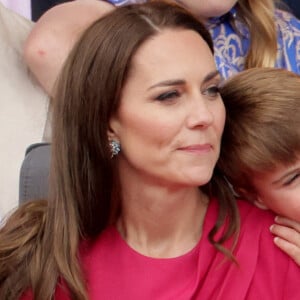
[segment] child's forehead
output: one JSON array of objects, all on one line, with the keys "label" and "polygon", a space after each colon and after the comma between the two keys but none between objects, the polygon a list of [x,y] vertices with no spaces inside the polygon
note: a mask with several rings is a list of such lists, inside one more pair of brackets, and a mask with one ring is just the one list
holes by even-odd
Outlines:
[{"label": "child's forehead", "polygon": [[254,171],[252,179],[253,183],[260,181],[271,183],[275,185],[281,181],[282,180],[296,172],[300,172],[300,152],[299,154],[296,158],[296,159],[291,162],[284,162],[278,161],[274,163],[273,168],[271,168],[267,170]]}]

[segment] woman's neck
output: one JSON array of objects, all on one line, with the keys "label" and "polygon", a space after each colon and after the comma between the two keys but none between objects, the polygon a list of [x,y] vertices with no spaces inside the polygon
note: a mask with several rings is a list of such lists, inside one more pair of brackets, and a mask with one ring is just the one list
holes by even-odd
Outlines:
[{"label": "woman's neck", "polygon": [[197,188],[183,188],[175,190],[171,190],[163,187],[143,187],[140,184],[134,188],[126,188],[122,190],[123,197],[122,206],[122,214],[117,223],[117,227],[121,235],[132,248],[144,255],[163,258],[180,256],[193,248],[197,243],[201,237],[203,224],[207,206],[209,201],[206,195]]}]

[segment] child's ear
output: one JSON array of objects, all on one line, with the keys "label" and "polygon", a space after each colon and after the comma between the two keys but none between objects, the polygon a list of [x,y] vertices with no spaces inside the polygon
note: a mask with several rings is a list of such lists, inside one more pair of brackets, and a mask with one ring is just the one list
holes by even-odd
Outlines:
[{"label": "child's ear", "polygon": [[254,204],[254,205],[263,210],[267,210],[269,209],[259,197],[256,198],[258,199],[253,202]]},{"label": "child's ear", "polygon": [[242,188],[238,188],[237,191],[240,196],[253,203],[254,205],[263,210],[268,210],[268,208],[261,199],[255,192],[249,191]]}]

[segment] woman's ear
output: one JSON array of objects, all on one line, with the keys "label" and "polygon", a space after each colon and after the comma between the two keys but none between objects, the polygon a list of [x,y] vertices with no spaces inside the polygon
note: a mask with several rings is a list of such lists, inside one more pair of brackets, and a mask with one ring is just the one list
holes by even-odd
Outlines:
[{"label": "woman's ear", "polygon": [[113,118],[112,116],[109,122],[109,125],[107,134],[108,138],[110,141],[115,140],[119,141],[120,125],[120,124],[117,118],[113,116]]}]

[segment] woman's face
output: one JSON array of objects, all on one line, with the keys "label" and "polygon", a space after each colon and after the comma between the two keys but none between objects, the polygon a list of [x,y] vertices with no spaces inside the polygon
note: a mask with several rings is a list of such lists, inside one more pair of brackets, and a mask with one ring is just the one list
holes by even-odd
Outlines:
[{"label": "woman's face", "polygon": [[221,16],[230,11],[237,2],[237,0],[175,0],[173,1],[177,3],[188,9],[189,11],[201,19],[206,19],[212,17],[217,17]]},{"label": "woman's face", "polygon": [[121,151],[117,157],[121,173],[134,180],[144,180],[154,184],[185,186],[200,186],[206,184],[210,179],[219,155],[220,143],[225,117],[225,111],[222,100],[218,92],[218,86],[220,82],[220,76],[216,69],[213,56],[207,44],[196,32],[189,30],[164,30],[144,43],[134,56],[129,76],[122,92],[119,109],[115,116],[111,119],[109,136],[120,141]]},{"label": "woman's face", "polygon": [[287,166],[279,165],[275,170],[271,172],[267,172],[254,176],[253,183],[256,190],[257,196],[264,205],[278,214],[295,220],[300,222],[300,157],[294,164]]}]

